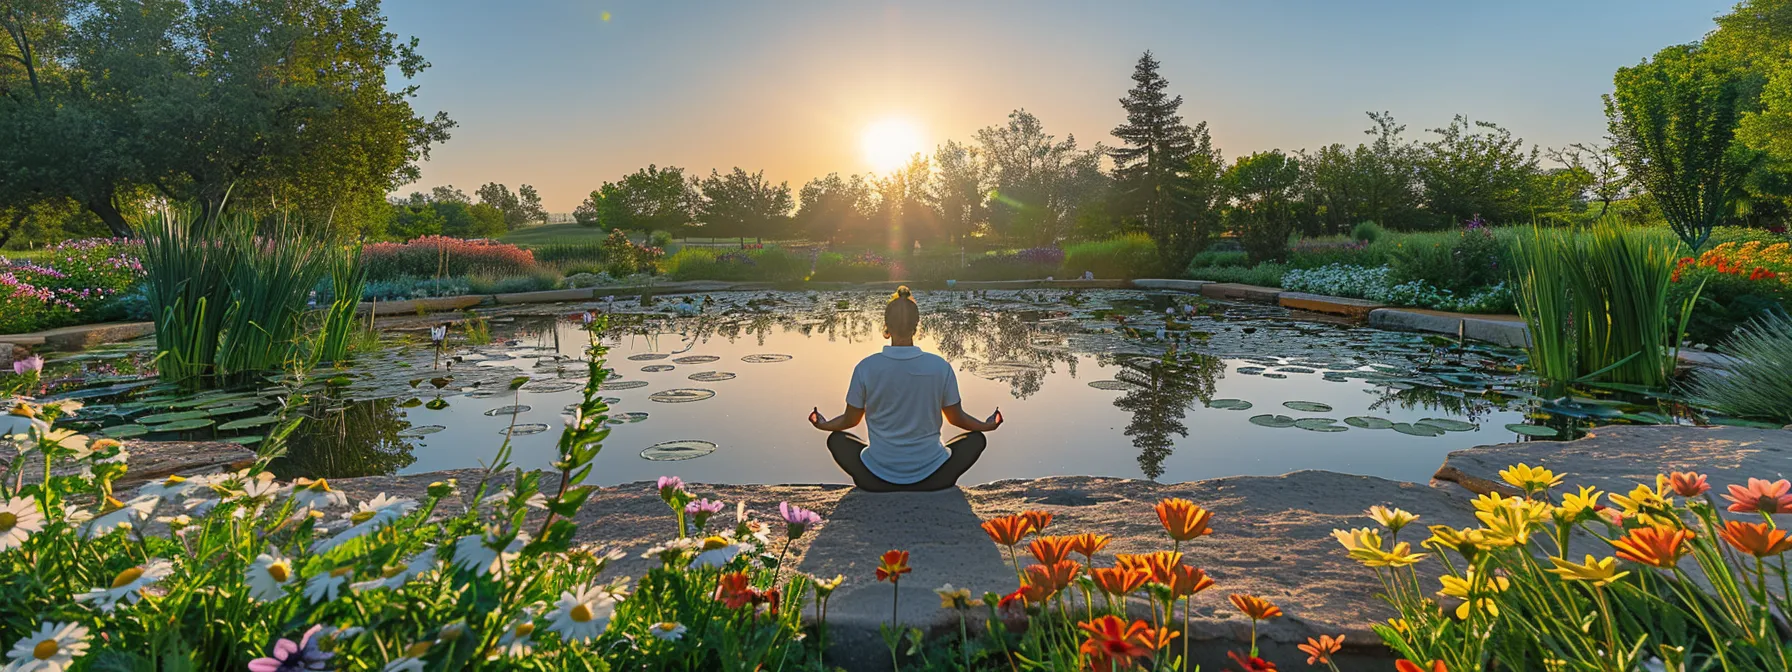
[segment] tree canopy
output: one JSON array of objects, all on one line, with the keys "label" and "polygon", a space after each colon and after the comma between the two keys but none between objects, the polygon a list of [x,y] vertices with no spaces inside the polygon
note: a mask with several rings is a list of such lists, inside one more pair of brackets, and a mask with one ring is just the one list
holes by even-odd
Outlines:
[{"label": "tree canopy", "polygon": [[736,166],[730,173],[724,175],[712,170],[710,176],[698,182],[700,197],[697,202],[697,215],[703,235],[713,237],[736,237],[777,235],[785,233],[793,203],[788,183],[772,184],[764,179],[763,171],[749,173]]}]

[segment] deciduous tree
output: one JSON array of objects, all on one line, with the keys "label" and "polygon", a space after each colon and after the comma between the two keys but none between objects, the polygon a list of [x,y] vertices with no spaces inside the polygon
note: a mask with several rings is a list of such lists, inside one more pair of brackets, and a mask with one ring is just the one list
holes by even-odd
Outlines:
[{"label": "deciduous tree", "polygon": [[763,171],[749,173],[738,167],[725,175],[712,170],[711,175],[699,182],[700,197],[697,203],[697,213],[703,235],[713,237],[737,237],[743,241],[746,236],[760,237],[780,234],[785,231],[793,204],[791,192],[787,183],[772,184],[764,178]]}]

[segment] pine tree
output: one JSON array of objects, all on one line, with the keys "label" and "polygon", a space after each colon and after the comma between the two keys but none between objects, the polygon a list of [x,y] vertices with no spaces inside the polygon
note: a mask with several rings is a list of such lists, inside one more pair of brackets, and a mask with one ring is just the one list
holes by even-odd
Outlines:
[{"label": "pine tree", "polygon": [[1148,50],[1139,59],[1132,77],[1136,84],[1120,102],[1127,113],[1127,122],[1111,131],[1124,145],[1111,150],[1121,211],[1137,219],[1157,242],[1168,270],[1179,269],[1195,251],[1197,240],[1193,219],[1206,207],[1205,198],[1189,193],[1186,183],[1192,160],[1213,153],[1204,121],[1193,129],[1183,123],[1179,112],[1183,97],[1167,95],[1168,81],[1158,73],[1159,64]]}]

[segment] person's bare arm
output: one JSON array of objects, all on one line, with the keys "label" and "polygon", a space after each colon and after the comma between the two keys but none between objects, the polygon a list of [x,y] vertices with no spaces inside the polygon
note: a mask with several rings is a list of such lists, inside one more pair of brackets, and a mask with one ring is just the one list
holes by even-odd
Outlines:
[{"label": "person's bare arm", "polygon": [[862,421],[865,412],[863,408],[847,405],[841,415],[831,419],[824,418],[817,406],[807,418],[815,428],[825,431],[843,431],[855,427]]},{"label": "person's bare arm", "polygon": [[960,404],[953,404],[942,409],[946,421],[952,425],[967,431],[989,432],[998,428],[1003,423],[1003,418],[999,408],[986,420],[979,420],[965,413]]}]

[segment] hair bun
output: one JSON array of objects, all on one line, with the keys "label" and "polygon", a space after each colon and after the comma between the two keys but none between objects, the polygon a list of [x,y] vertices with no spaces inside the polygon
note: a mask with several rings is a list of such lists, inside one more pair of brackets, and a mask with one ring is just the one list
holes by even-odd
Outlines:
[{"label": "hair bun", "polygon": [[898,299],[908,298],[912,298],[912,293],[909,287],[905,285],[901,285],[896,289],[894,297]]}]

